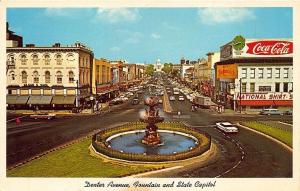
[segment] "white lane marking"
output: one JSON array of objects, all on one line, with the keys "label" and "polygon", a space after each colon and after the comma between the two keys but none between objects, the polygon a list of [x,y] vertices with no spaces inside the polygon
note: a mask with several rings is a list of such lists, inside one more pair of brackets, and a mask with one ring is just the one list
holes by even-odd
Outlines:
[{"label": "white lane marking", "polygon": [[[229,138],[231,138],[231,142],[234,142],[235,144],[239,149],[242,154],[241,158],[236,165],[235,165],[231,168],[215,177],[216,178],[218,178],[228,173],[240,165],[240,163],[244,160],[245,154],[244,150],[241,144],[237,141],[230,137]],[[225,135],[223,132],[224,136],[226,136],[228,138],[228,135]]]}]

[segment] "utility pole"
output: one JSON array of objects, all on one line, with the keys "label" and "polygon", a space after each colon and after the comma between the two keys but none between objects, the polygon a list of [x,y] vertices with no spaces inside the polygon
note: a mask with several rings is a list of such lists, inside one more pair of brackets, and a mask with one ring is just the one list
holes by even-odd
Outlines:
[{"label": "utility pole", "polygon": [[242,113],[242,107],[241,102],[242,104],[242,79],[241,77],[239,81],[240,83],[240,93],[239,97],[240,105],[239,103],[240,107],[240,113]]}]

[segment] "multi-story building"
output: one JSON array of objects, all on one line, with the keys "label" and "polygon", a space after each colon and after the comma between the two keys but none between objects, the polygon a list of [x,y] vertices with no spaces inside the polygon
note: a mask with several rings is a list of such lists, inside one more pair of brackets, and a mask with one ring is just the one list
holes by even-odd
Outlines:
[{"label": "multi-story building", "polygon": [[161,63],[160,59],[157,59],[156,63],[154,65],[154,71],[157,72],[161,72],[163,67],[163,65]]},{"label": "multi-story building", "polygon": [[75,43],[75,45],[67,46],[61,46],[58,42],[56,44],[50,47],[37,47],[33,44],[27,45],[24,47],[7,47],[7,60],[13,59],[16,67],[8,69],[7,76],[7,93],[9,96],[8,105],[18,106],[18,100],[22,98],[22,102],[23,106],[34,107],[38,106],[45,107],[55,107],[59,106],[74,107],[84,102],[84,98],[89,96],[91,91],[91,85],[92,77],[91,73],[93,60],[93,52],[81,43]]},{"label": "multi-story building", "polygon": [[221,47],[221,61],[216,63],[215,67],[216,71],[216,92],[217,98],[226,105],[236,110],[240,109],[245,110],[260,110],[263,108],[275,107],[281,109],[286,109],[292,107],[293,93],[293,41],[289,39],[245,39],[241,36],[237,36],[232,41]]},{"label": "multi-story building", "polygon": [[94,59],[93,66],[92,84],[93,94],[100,93],[102,93],[102,91],[97,91],[97,87],[104,86],[111,83],[111,72],[110,61],[106,59],[102,58],[100,59]]},{"label": "multi-story building", "polygon": [[6,26],[6,47],[22,47],[23,45],[23,37],[15,34],[14,33],[13,31],[9,30],[9,25],[7,21]]}]

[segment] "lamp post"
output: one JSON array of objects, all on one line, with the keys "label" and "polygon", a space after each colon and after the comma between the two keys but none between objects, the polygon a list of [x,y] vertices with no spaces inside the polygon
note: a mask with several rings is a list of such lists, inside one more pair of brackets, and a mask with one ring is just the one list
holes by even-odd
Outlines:
[{"label": "lamp post", "polygon": [[79,105],[78,102],[78,93],[79,89],[78,91],[79,82],[80,81],[76,80],[76,107],[77,109]]}]

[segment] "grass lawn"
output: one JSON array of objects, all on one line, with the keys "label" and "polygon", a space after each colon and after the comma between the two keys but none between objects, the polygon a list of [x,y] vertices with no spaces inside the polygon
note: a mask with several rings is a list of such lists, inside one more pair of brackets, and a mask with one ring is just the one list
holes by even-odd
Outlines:
[{"label": "grass lawn", "polygon": [[[276,139],[286,144],[291,147],[292,147],[292,131],[286,131],[282,129],[284,128],[273,127],[269,125],[253,121],[246,121],[244,122],[240,122],[240,124],[251,128],[266,134],[271,136]],[[280,125],[279,122],[278,125]]]},{"label": "grass lawn", "polygon": [[32,161],[21,166],[11,170],[7,170],[7,176],[10,177],[115,177],[125,175],[131,173],[135,173],[142,172],[156,168],[162,167],[162,165],[143,165],[133,164],[131,165],[118,163],[105,161],[102,159],[91,156],[88,148],[91,143],[91,138],[86,138],[79,142],[54,152],[48,154],[38,159]]}]

